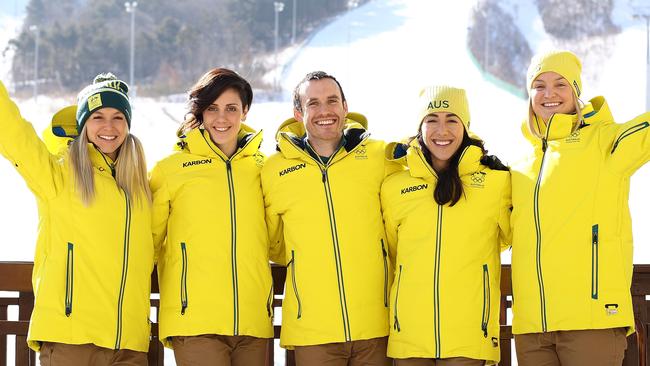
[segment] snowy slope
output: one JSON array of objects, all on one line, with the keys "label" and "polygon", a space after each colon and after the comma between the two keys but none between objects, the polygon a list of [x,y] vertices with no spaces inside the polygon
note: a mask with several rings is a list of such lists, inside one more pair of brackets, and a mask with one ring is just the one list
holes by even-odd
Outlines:
[{"label": "snowy slope", "polygon": [[[465,39],[470,12],[474,3],[468,0],[456,1],[376,0],[341,16],[309,39],[282,72],[282,83],[285,93],[283,102],[254,103],[248,118],[250,124],[265,131],[264,149],[268,154],[274,151],[273,136],[278,125],[292,114],[289,93],[306,72],[322,69],[337,76],[343,85],[351,110],[363,113],[369,118],[370,128],[375,138],[394,140],[414,134],[417,127],[415,99],[420,88],[433,83],[448,83],[467,88],[472,118],[472,129],[486,140],[488,149],[508,162],[514,161],[528,148],[519,133],[519,126],[526,109],[526,103],[483,79],[480,72],[469,58]],[[644,26],[632,20],[624,1],[620,0],[616,9],[616,23],[623,27],[622,33],[607,41],[598,51],[599,58],[589,56],[584,69],[599,71],[596,79],[585,78],[584,87],[587,98],[603,93],[607,96],[615,116],[624,121],[642,112],[644,96]],[[36,229],[36,217],[34,200],[9,163],[2,161],[0,165],[1,186],[0,203],[12,210],[0,210],[4,238],[13,248],[9,251],[1,251],[0,260],[31,260]],[[135,102],[134,133],[144,142],[149,166],[170,152],[173,146],[176,123],[184,115],[184,105],[177,103],[158,103],[154,100],[138,98]],[[650,214],[643,204],[649,198],[641,188],[650,182],[650,168],[642,168],[632,181],[631,209],[634,220],[634,234],[637,244],[635,262],[650,262],[650,227],[643,227],[640,222]],[[518,26],[526,32],[531,47],[536,51],[554,45],[545,34],[532,0],[519,1],[509,0],[502,6],[512,5],[509,12],[515,16]],[[39,131],[45,126],[56,108],[72,101],[53,101],[42,98],[37,106],[30,101],[20,102],[21,109],[29,120],[35,122]]]}]

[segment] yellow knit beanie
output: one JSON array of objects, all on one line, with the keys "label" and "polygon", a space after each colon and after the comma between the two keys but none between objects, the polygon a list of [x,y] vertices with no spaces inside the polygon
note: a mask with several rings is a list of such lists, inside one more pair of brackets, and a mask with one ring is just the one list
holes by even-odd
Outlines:
[{"label": "yellow knit beanie", "polygon": [[527,74],[527,87],[530,89],[534,80],[541,74],[547,72],[555,72],[565,78],[571,85],[577,98],[580,97],[582,85],[580,76],[582,67],[581,62],[575,54],[569,51],[561,50],[554,50],[548,52],[542,53],[534,56],[531,61]]},{"label": "yellow knit beanie", "polygon": [[458,116],[463,124],[466,130],[469,130],[470,118],[469,108],[466,96],[465,90],[449,86],[441,85],[437,86],[432,86],[424,88],[420,93],[419,103],[421,107],[420,116],[420,124],[424,118],[431,113],[444,112],[452,113]]}]

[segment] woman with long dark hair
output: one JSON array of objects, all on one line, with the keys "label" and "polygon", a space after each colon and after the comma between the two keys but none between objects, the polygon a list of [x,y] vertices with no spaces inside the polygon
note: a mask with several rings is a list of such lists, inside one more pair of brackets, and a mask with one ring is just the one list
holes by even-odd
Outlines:
[{"label": "woman with long dark hair", "polygon": [[396,267],[390,297],[390,313],[391,327],[388,345],[388,356],[394,358],[397,366],[424,365],[466,366],[498,363],[499,358],[500,245],[508,240],[510,209],[510,173],[494,156],[488,156],[481,140],[471,134],[469,110],[464,90],[447,86],[434,86],[421,91],[418,134],[407,144],[390,144],[387,151],[389,159],[402,163],[406,169],[387,178],[380,191],[388,244],[387,249]]}]

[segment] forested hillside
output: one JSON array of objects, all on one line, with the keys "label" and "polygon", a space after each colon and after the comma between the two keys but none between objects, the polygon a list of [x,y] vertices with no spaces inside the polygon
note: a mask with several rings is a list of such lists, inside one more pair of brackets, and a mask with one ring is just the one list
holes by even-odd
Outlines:
[{"label": "forested hillside", "polygon": [[[274,50],[274,0],[140,0],[137,5],[135,23],[135,74],[140,94],[162,94],[184,90],[204,71],[218,65],[232,67],[248,77],[258,87],[265,87],[260,78],[273,64],[265,61]],[[110,71],[127,80],[129,74],[131,15],[125,11],[124,0],[30,0],[22,32],[8,45],[16,50],[11,73],[18,89],[29,89],[34,77],[34,59],[36,32],[33,26],[37,26],[39,39],[39,89],[46,93],[76,91],[98,72]],[[296,0],[296,41],[302,40],[321,24],[347,9],[348,0]],[[291,43],[293,1],[285,0],[284,10],[279,15],[279,36],[280,48]]]}]

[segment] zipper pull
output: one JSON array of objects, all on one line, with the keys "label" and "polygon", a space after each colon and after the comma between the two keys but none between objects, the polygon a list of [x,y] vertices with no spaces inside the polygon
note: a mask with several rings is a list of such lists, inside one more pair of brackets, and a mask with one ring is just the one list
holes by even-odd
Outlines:
[{"label": "zipper pull", "polygon": [[542,148],[543,152],[546,152],[548,146],[546,138],[542,138]]},{"label": "zipper pull", "polygon": [[226,160],[226,166],[228,171],[231,171],[231,162],[230,160]]},{"label": "zipper pull", "polygon": [[327,170],[325,169],[321,169],[322,173],[322,181],[324,184],[327,180]]}]

